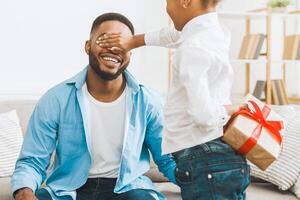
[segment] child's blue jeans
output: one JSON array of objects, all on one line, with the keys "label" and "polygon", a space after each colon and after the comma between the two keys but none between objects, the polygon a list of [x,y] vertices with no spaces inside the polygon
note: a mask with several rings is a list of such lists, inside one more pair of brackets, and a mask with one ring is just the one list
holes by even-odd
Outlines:
[{"label": "child's blue jeans", "polygon": [[181,189],[182,200],[245,200],[245,191],[250,182],[250,169],[244,157],[239,155],[228,145],[222,142],[220,138],[210,142],[186,149],[180,151],[173,154],[175,160],[177,164],[177,167],[175,173],[177,182]]}]

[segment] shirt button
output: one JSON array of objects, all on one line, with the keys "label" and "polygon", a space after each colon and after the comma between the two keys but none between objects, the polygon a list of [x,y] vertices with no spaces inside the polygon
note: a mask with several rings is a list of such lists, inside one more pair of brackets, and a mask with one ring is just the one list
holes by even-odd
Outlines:
[{"label": "shirt button", "polygon": [[244,174],[245,170],[243,169],[241,169],[241,173]]},{"label": "shirt button", "polygon": [[210,174],[208,174],[208,179],[211,179],[212,177],[212,175]]},{"label": "shirt button", "polygon": [[178,170],[180,169],[176,168],[176,172],[180,171]]},{"label": "shirt button", "polygon": [[189,172],[187,170],[185,173],[186,176],[189,176]]}]

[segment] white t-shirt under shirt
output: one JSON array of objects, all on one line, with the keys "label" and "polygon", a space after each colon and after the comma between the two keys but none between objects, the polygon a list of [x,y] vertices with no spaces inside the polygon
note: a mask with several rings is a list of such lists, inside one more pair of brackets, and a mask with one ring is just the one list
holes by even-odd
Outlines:
[{"label": "white t-shirt under shirt", "polygon": [[83,94],[87,97],[90,113],[89,119],[90,119],[89,123],[91,137],[92,165],[89,172],[89,178],[116,178],[118,177],[123,144],[125,125],[126,97],[127,86],[122,94],[119,98],[112,102],[108,103],[104,103],[97,100],[89,93],[87,89],[86,83],[83,87]]}]

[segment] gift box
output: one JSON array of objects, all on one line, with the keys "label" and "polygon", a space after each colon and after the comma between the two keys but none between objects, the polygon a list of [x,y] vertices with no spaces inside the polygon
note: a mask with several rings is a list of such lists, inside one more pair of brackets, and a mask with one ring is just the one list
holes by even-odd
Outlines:
[{"label": "gift box", "polygon": [[260,101],[250,94],[245,97],[248,107],[234,114],[232,118],[229,122],[227,126],[222,140],[229,145],[239,153],[243,155],[250,161],[262,170],[266,170],[278,157],[282,148],[282,138],[284,134],[286,123],[283,117],[271,110],[269,106]]}]

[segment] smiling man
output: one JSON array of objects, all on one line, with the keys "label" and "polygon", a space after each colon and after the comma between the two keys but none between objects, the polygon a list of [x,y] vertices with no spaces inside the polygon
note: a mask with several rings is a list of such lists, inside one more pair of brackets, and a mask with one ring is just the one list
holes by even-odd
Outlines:
[{"label": "smiling man", "polygon": [[[118,32],[125,35],[134,35],[134,29],[130,21],[124,16],[114,13],[108,13],[97,17],[92,26],[90,37],[85,46],[85,50],[89,57],[89,65],[81,72],[74,77],[52,88],[41,98],[32,115],[19,159],[16,164],[16,168],[12,178],[12,190],[16,200],[31,200],[35,199],[46,200],[63,200],[67,199],[90,200],[118,200],[165,199],[156,189],[151,181],[143,175],[149,168],[149,150],[160,170],[170,181],[175,182],[174,174],[175,164],[171,157],[161,155],[162,116],[161,104],[158,95],[138,83],[126,69],[129,64],[131,56],[129,52],[117,53],[97,45],[97,38],[107,33]],[[53,152],[56,152],[52,171],[47,172]]]}]

